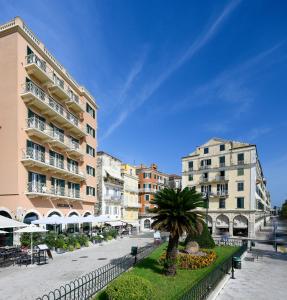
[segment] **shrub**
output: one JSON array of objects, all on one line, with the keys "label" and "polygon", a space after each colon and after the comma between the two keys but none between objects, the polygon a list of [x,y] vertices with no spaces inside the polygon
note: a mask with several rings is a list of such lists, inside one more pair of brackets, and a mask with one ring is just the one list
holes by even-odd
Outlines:
[{"label": "shrub", "polygon": [[62,249],[65,251],[67,251],[68,247],[68,246],[65,242]]},{"label": "shrub", "polygon": [[[29,233],[22,233],[20,239],[21,246],[28,247],[30,246],[31,242],[31,234]],[[33,238],[33,245],[37,245],[43,243],[43,237],[41,233],[34,233],[32,234]]]},{"label": "shrub", "polygon": [[190,241],[196,241],[199,245],[200,248],[211,249],[215,247],[215,243],[212,237],[206,224],[205,225],[204,223],[202,232],[201,234],[196,236],[189,234],[188,234],[186,238],[185,243],[186,244]]},{"label": "shrub", "polygon": [[88,237],[86,235],[82,234],[83,235],[79,235],[77,238],[78,243],[79,242],[81,246],[84,246],[88,241]]},{"label": "shrub", "polygon": [[76,249],[80,249],[81,248],[81,244],[78,242],[76,242],[75,247]]},{"label": "shrub", "polygon": [[118,235],[118,231],[116,229],[112,229],[107,233],[110,233],[108,234],[114,238],[116,238]]},{"label": "shrub", "polygon": [[[206,253],[206,255],[202,256],[189,254],[185,253],[179,253],[177,256],[176,265],[181,269],[198,269],[206,267],[210,265],[216,260],[217,256],[214,250],[202,250],[200,251]],[[159,264],[164,265],[167,263],[166,257],[166,253],[163,253],[159,259]]]},{"label": "shrub", "polygon": [[74,246],[73,245],[69,245],[68,248],[69,251],[74,251]]},{"label": "shrub", "polygon": [[65,244],[65,243],[64,239],[58,237],[57,241],[56,239],[56,243],[55,247],[60,249],[64,249],[63,248]]},{"label": "shrub", "polygon": [[107,287],[105,292],[109,300],[127,300],[125,299],[134,300],[149,300],[154,299],[153,295],[153,291],[152,284],[147,280],[139,276],[126,274],[113,282]]},{"label": "shrub", "polygon": [[108,237],[107,235],[107,240],[109,241],[113,239],[113,237],[109,235]]},{"label": "shrub", "polygon": [[54,232],[51,231],[47,233],[45,238],[45,242],[49,248],[56,247],[57,234]]}]

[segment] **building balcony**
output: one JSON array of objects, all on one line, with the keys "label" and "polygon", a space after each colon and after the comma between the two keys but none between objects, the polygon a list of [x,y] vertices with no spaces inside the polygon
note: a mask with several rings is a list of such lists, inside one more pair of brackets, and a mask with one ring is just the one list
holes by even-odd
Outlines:
[{"label": "building balcony", "polygon": [[45,61],[40,59],[40,58],[33,53],[27,56],[26,57],[26,63],[25,68],[26,70],[29,75],[35,78],[39,81],[44,84],[48,84],[53,82],[51,70],[47,66]]},{"label": "building balcony", "polygon": [[140,191],[138,192],[143,193],[156,193],[158,190],[151,188],[142,188],[138,190]]},{"label": "building balcony", "polygon": [[217,191],[216,194],[217,196],[222,197],[227,197],[229,194],[227,190],[220,190],[222,191]]},{"label": "building balcony", "polygon": [[68,100],[69,96],[68,92],[66,89],[64,81],[54,74],[53,75],[53,79],[52,83],[49,87],[49,91],[59,99],[64,101]]},{"label": "building balcony", "polygon": [[70,138],[59,132],[55,132],[51,126],[35,117],[27,119],[27,126],[25,130],[30,137],[36,137],[44,143],[48,143],[53,146],[55,146],[63,150],[76,157],[82,157],[84,154],[81,149],[80,144],[75,142],[72,142]]},{"label": "building balcony", "polygon": [[51,120],[55,120],[64,128],[68,130],[76,136],[74,137],[82,137],[87,135],[81,127],[81,125],[76,117],[66,110],[65,110],[63,106],[58,103],[50,97],[41,89],[32,82],[27,82],[24,86],[23,92],[21,96],[25,103],[37,107],[44,114],[42,115],[48,116]]},{"label": "building balcony", "polygon": [[72,166],[68,164],[66,169],[64,166],[64,161],[50,157],[48,161],[45,156],[45,152],[38,151],[34,151],[34,149],[27,149],[29,150],[23,151],[23,155],[22,162],[25,166],[31,168],[36,167],[44,172],[51,172],[57,176],[58,175],[62,177],[76,181],[83,181],[86,179],[84,174],[79,171],[78,167]]},{"label": "building balcony", "polygon": [[67,149],[68,147],[67,143],[66,142],[64,134],[57,132],[53,131],[52,127],[44,122],[34,117],[27,119],[27,126],[25,130],[27,132],[29,136],[35,136],[45,143],[49,143],[52,145],[56,146],[61,149]]},{"label": "building balcony", "polygon": [[67,101],[66,100],[66,104],[69,108],[78,113],[81,113],[85,111],[85,110],[84,106],[82,102],[77,95],[73,94],[74,93],[69,93],[69,97]]},{"label": "building balcony", "polygon": [[210,169],[211,167],[211,165],[202,165],[204,166],[200,166],[199,169],[202,170]]},{"label": "building balcony", "polygon": [[104,198],[106,202],[118,203],[118,204],[122,203],[123,197],[122,195],[111,195],[107,194],[109,195],[104,195]]},{"label": "building balcony", "polygon": [[62,187],[58,187],[52,186],[49,190],[46,184],[45,184],[38,182],[28,182],[27,187],[27,189],[25,193],[28,197],[32,198],[39,197],[44,197],[50,199],[62,199],[76,201],[83,201],[83,198],[82,198],[79,190],[65,189],[67,188]]},{"label": "building balcony", "polygon": [[228,181],[228,177],[225,175],[226,176],[221,176],[219,175],[215,177],[215,181],[217,182]]},{"label": "building balcony", "polygon": [[69,141],[68,143],[68,147],[67,152],[72,155],[76,157],[81,158],[84,156],[84,153],[81,148],[79,143],[74,143],[76,142]]},{"label": "building balcony", "polygon": [[238,160],[237,164],[240,165],[244,165],[245,164],[244,160]]},{"label": "building balcony", "polygon": [[126,208],[140,208],[141,206],[141,204],[139,203],[125,203],[124,206]]}]

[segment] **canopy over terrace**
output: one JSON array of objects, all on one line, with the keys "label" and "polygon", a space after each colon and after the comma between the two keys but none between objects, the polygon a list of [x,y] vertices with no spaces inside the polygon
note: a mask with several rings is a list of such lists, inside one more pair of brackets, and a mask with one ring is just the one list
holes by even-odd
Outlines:
[{"label": "canopy over terrace", "polygon": [[21,222],[8,218],[5,217],[0,215],[0,228],[12,228],[25,227],[29,225],[26,224]]}]

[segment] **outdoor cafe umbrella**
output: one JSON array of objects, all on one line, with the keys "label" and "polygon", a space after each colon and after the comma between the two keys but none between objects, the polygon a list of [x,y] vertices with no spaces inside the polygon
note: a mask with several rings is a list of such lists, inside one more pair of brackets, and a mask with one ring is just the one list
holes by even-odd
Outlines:
[{"label": "outdoor cafe umbrella", "polygon": [[1,230],[0,229],[0,234],[7,234],[8,232]]},{"label": "outdoor cafe umbrella", "polygon": [[32,266],[33,258],[33,238],[32,234],[35,233],[46,232],[49,230],[44,229],[33,224],[30,224],[30,225],[26,227],[15,231],[17,233],[30,233],[31,237],[31,264]]},{"label": "outdoor cafe umbrella", "polygon": [[2,216],[0,216],[0,228],[12,228],[23,227],[28,226],[27,224],[14,220],[13,219]]}]

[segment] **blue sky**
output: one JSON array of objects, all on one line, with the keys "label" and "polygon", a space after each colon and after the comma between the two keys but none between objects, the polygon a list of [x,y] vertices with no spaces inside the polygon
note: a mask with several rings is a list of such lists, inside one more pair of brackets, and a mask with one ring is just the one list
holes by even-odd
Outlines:
[{"label": "blue sky", "polygon": [[181,158],[213,136],[257,144],[259,153],[274,205],[279,204],[287,197],[286,182],[287,160],[287,40],[287,1],[169,1],[165,0],[143,1],[126,0],[78,1],[14,1],[0,0],[0,24],[5,22],[17,15],[21,16],[47,47],[78,81],[89,89],[96,98],[100,109],[98,115],[99,122],[98,127],[99,150],[105,150],[127,162],[138,164],[156,162],[162,171],[181,174]]}]

